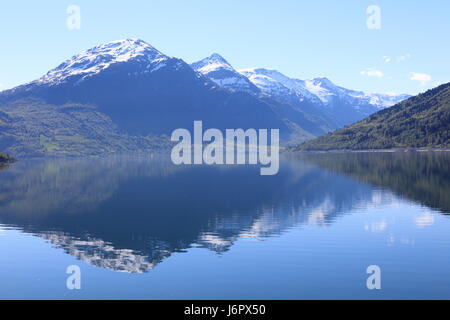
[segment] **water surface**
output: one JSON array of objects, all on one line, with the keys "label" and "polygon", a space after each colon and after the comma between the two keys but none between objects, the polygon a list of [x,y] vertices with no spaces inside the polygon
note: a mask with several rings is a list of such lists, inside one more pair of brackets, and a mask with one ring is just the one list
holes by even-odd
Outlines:
[{"label": "water surface", "polygon": [[[25,159],[0,172],[0,298],[80,299],[335,299],[450,298],[450,155],[446,153],[364,153],[360,154],[291,154],[283,156],[277,176],[260,176],[258,166],[176,167],[163,156],[134,156],[93,159]],[[382,290],[368,290],[366,268],[370,265],[379,265],[382,272]],[[82,290],[68,290],[66,268],[78,264],[82,273]]]}]

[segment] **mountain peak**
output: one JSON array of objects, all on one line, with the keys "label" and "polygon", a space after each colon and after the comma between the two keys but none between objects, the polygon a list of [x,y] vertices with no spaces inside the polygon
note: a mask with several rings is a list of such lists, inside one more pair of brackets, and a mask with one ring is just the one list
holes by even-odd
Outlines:
[{"label": "mountain peak", "polygon": [[221,55],[217,53],[214,53],[210,55],[207,59],[209,59],[215,61],[224,63],[228,65],[230,65],[226,59],[221,56]]},{"label": "mountain peak", "polygon": [[312,81],[323,83],[333,83],[326,77],[317,77],[311,80],[314,80]]},{"label": "mountain peak", "polygon": [[63,82],[68,78],[76,76],[80,76],[82,80],[89,76],[99,73],[114,64],[136,59],[146,64],[147,69],[152,65],[156,67],[170,58],[165,55],[144,41],[136,38],[128,38],[114,41],[87,49],[67,60],[54,69],[50,70],[47,74],[35,82],[42,84],[58,84]]},{"label": "mountain peak", "polygon": [[326,77],[317,77],[310,80],[309,80],[313,85],[322,87],[324,88],[333,90],[336,86],[333,82]]},{"label": "mountain peak", "polygon": [[255,94],[259,93],[259,89],[248,79],[233,68],[228,62],[228,61],[219,54],[213,53],[212,55],[197,62],[192,63],[191,66],[194,70],[204,75],[221,87],[234,91],[243,91]]},{"label": "mountain peak", "polygon": [[194,70],[198,71],[204,74],[223,69],[227,70],[234,71],[233,67],[228,63],[228,61],[219,54],[215,53],[213,53],[213,54],[199,61],[192,63],[191,66]]}]

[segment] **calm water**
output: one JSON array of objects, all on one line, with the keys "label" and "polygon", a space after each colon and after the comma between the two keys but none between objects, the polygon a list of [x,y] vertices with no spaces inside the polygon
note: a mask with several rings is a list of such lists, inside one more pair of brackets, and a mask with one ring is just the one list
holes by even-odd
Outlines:
[{"label": "calm water", "polygon": [[[309,299],[450,298],[450,153],[424,154],[349,154],[283,155],[279,175],[261,177],[257,166],[213,167],[175,167],[162,157],[115,157],[100,159],[23,160],[0,172],[0,298],[114,299]],[[368,290],[366,268],[370,265],[379,265],[382,273],[381,290]],[[66,269],[70,264],[81,267],[81,290],[68,290]]]}]

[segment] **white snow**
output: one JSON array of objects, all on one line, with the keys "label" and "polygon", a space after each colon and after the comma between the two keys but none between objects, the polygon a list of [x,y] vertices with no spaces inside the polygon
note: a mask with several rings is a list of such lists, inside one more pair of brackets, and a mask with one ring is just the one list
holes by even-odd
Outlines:
[{"label": "white snow", "polygon": [[197,62],[191,64],[191,67],[198,72],[204,75],[221,87],[234,91],[252,91],[253,86],[253,90],[257,90],[247,78],[239,73],[222,57],[218,54],[215,53],[208,57]]},{"label": "white snow", "polygon": [[269,95],[282,98],[291,92],[293,92],[316,104],[320,104],[326,107],[332,105],[334,98],[339,98],[346,101],[350,104],[354,105],[357,110],[361,104],[366,103],[370,104],[380,109],[392,106],[409,97],[408,95],[366,93],[358,91],[346,89],[333,84],[329,79],[323,77],[305,80],[290,78],[275,70],[271,70],[263,68],[250,68],[238,70],[241,74],[245,76],[265,93]]},{"label": "white snow", "polygon": [[306,90],[316,97],[325,104],[331,103],[330,102],[332,97],[337,95],[324,87],[322,87],[322,83],[319,81],[315,81],[315,79],[310,79],[312,80],[305,80],[304,82],[304,86]]},{"label": "white snow", "polygon": [[222,57],[218,54],[215,53],[210,56],[206,58],[192,64],[192,67],[197,71],[202,73],[203,74],[207,74],[216,71],[221,70],[225,70],[234,71],[233,67]]},{"label": "white snow", "polygon": [[165,62],[170,58],[157,50],[150,45],[143,41],[138,39],[124,39],[97,46],[90,49],[86,50],[66,61],[56,68],[50,71],[41,78],[36,81],[40,84],[48,84],[52,85],[64,82],[67,78],[78,75],[84,75],[78,82],[82,81],[86,78],[102,71],[114,64],[128,61],[132,59],[139,59],[148,65],[142,72],[153,72],[165,66]]},{"label": "white snow", "polygon": [[220,86],[224,86],[223,87],[231,85],[246,85],[246,83],[242,78],[232,77],[228,77],[230,78],[225,78],[219,79],[211,78],[211,80],[212,80]]},{"label": "white snow", "polygon": [[197,70],[200,72],[204,74],[219,70],[219,69],[223,69],[232,70],[232,68],[225,64],[216,62],[216,63],[209,64]]}]

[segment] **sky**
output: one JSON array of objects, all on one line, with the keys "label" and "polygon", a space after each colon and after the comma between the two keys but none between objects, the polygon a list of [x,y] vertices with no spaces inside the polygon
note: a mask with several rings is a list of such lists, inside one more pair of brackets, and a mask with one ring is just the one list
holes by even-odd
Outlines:
[{"label": "sky", "polygon": [[[76,0],[8,1],[2,0],[0,4],[0,91],[37,79],[73,55],[96,45],[123,38],[140,38],[167,55],[181,58],[189,63],[199,60],[213,53],[219,53],[236,68],[263,67],[277,70],[293,78],[307,79],[322,76],[343,87],[370,92],[416,94],[450,81],[450,0],[411,1],[403,0],[356,0],[334,1],[316,0],[312,1],[290,0],[267,1],[263,0],[164,0],[92,1]],[[68,20],[73,23],[73,12],[66,12],[73,4],[80,9],[80,29],[68,27]]]}]

